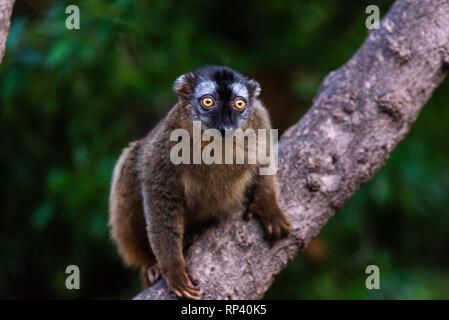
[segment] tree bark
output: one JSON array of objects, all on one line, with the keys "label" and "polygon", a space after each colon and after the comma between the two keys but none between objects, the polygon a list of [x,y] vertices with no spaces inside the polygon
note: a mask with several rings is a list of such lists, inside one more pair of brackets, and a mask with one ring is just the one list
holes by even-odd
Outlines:
[{"label": "tree bark", "polygon": [[10,18],[11,16],[14,3],[14,0],[0,0],[0,62],[1,64],[5,51],[5,47],[10,24]]},{"label": "tree bark", "polygon": [[[197,281],[202,292],[202,299],[261,299],[275,277],[298,252],[305,247],[324,225],[355,191],[368,181],[385,162],[396,145],[405,137],[420,111],[449,70],[449,0],[400,0],[395,3],[381,23],[380,30],[372,30],[361,48],[344,66],[328,75],[321,86],[310,110],[299,122],[286,131],[279,143],[279,170],[277,176],[278,195],[281,206],[292,223],[293,229],[289,237],[270,248],[267,242],[263,240],[263,231],[258,221],[244,222],[239,214],[224,223],[206,230],[190,247],[185,254],[190,275]],[[164,281],[160,280],[155,285],[138,295],[135,299],[175,299],[174,295],[170,293]]]}]

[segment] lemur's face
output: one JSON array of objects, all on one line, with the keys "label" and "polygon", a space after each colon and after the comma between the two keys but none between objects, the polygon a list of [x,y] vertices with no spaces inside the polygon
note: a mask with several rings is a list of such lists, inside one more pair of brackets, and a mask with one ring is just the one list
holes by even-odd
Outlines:
[{"label": "lemur's face", "polygon": [[213,67],[205,67],[192,73],[181,76],[175,83],[175,90],[186,103],[190,104],[192,120],[200,120],[204,128],[217,128],[223,135],[226,130],[233,130],[243,127],[251,113],[254,99],[258,96],[260,89],[258,83],[253,80],[249,80],[239,73],[229,68],[211,66]]}]

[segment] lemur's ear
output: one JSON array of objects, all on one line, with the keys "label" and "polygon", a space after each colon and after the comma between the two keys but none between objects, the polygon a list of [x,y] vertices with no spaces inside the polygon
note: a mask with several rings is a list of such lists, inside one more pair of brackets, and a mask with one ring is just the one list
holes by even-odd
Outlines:
[{"label": "lemur's ear", "polygon": [[173,88],[174,92],[181,98],[187,98],[191,96],[194,86],[195,81],[195,77],[194,74],[189,72],[189,73],[184,74],[177,78],[174,83]]},{"label": "lemur's ear", "polygon": [[257,98],[260,94],[261,90],[261,88],[258,82],[252,79],[251,78],[248,82],[248,87],[249,87],[251,92],[253,96],[253,97]]}]

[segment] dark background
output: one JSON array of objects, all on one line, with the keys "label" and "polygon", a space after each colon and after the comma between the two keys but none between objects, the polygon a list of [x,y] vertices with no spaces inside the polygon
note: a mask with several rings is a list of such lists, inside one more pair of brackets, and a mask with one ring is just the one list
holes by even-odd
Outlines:
[{"label": "dark background", "polygon": [[[275,127],[283,130],[297,121],[308,109],[319,85],[326,74],[344,64],[355,52],[367,36],[365,7],[376,3],[384,16],[393,1],[259,1],[141,1],[124,0],[72,1],[18,0],[15,6],[5,59],[0,67],[1,199],[0,228],[0,298],[131,298],[140,290],[138,272],[124,268],[109,237],[107,225],[109,187],[113,166],[122,149],[131,141],[144,136],[176,100],[171,85],[178,75],[207,64],[223,64],[236,69],[258,80],[262,87],[262,98],[270,110]],[[305,252],[295,259],[280,275],[267,293],[265,298],[314,299],[370,299],[449,298],[448,211],[449,171],[449,84],[447,80],[435,93],[407,137],[372,181],[357,192],[326,226]],[[70,291],[65,288],[65,267],[71,264],[79,265],[81,272],[81,290]],[[65,29],[65,6],[78,3],[81,13],[81,30]],[[365,289],[365,267],[371,264],[379,265],[381,274],[381,290]]]}]

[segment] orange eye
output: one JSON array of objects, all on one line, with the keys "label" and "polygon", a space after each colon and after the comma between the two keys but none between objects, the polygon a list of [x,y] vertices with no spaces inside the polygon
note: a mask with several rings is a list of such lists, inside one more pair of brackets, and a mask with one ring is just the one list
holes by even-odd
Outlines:
[{"label": "orange eye", "polygon": [[246,102],[241,98],[239,98],[235,100],[234,105],[238,110],[243,110],[245,108],[246,104]]},{"label": "orange eye", "polygon": [[213,98],[209,96],[206,96],[202,98],[201,102],[203,106],[203,107],[208,108],[212,107],[214,104],[214,100]]}]

